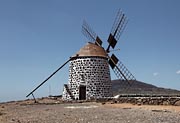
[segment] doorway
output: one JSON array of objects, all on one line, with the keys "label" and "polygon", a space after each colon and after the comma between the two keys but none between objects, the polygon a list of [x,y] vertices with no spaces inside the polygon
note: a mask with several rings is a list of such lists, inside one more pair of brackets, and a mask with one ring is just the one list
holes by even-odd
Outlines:
[{"label": "doorway", "polygon": [[79,100],[86,100],[86,86],[82,85],[79,87]]}]

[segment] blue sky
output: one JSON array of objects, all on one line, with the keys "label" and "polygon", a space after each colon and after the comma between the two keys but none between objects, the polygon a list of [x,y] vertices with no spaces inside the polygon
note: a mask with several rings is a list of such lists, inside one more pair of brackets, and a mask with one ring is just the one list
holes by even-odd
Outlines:
[{"label": "blue sky", "polygon": [[[100,36],[103,41],[103,46],[107,46],[107,39],[109,34],[117,12],[120,7],[126,14],[129,19],[127,26],[120,39],[116,47],[122,50],[115,52],[118,57],[133,74],[138,80],[162,87],[171,88],[180,90],[180,55],[180,1],[178,0],[111,0],[101,1],[93,0],[89,1],[85,0],[51,0],[33,0],[29,1],[19,0],[1,0],[0,3],[0,102],[4,101],[24,99],[27,94],[42,81],[62,64],[71,56],[77,52],[80,48],[88,42],[81,32],[81,26],[84,19],[88,22],[96,33]],[[67,83],[68,79],[68,65],[67,65],[35,93],[36,97],[46,96],[50,94],[57,95],[62,93],[63,84]],[[112,79],[116,79],[115,75],[112,72]]]}]

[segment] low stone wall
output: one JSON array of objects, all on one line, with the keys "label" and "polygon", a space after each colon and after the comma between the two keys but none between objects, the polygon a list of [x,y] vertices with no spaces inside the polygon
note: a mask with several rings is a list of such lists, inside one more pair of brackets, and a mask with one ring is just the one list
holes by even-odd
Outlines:
[{"label": "low stone wall", "polygon": [[99,99],[95,101],[98,102],[110,102],[111,100],[111,103],[128,103],[140,105],[171,105],[180,106],[180,98],[178,97],[120,97],[116,99],[115,98],[107,99]]}]

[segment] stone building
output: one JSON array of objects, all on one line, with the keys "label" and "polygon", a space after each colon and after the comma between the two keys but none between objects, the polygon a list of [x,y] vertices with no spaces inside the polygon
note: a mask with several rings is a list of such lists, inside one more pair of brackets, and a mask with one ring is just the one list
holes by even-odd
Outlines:
[{"label": "stone building", "polygon": [[84,100],[100,98],[111,97],[112,95],[111,86],[112,86],[111,82],[109,66],[108,61],[107,54],[104,48],[98,46],[93,43],[89,42],[84,47],[80,49],[80,51],[75,54],[71,59],[69,67],[69,79],[68,84],[65,84],[63,90],[63,99],[66,100]]}]

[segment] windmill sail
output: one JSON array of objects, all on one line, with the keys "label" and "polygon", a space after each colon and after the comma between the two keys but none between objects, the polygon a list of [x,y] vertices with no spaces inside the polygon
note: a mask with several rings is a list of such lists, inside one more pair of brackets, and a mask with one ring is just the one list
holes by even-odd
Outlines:
[{"label": "windmill sail", "polygon": [[87,23],[86,21],[83,21],[82,29],[82,33],[91,41],[95,41],[95,44],[99,46],[103,45],[102,44],[102,41],[92,29]]},{"label": "windmill sail", "polygon": [[108,53],[111,46],[113,49],[114,49],[116,45],[116,44],[120,37],[122,33],[125,28],[128,21],[127,18],[124,13],[120,10],[119,10],[115,20],[110,34],[108,38],[108,42],[109,44],[106,50]]},{"label": "windmill sail", "polygon": [[115,74],[120,80],[130,81],[131,80],[136,80],[134,76],[132,74],[124,65],[120,60],[119,62],[119,60],[113,53],[111,57],[109,57],[109,63]]}]

